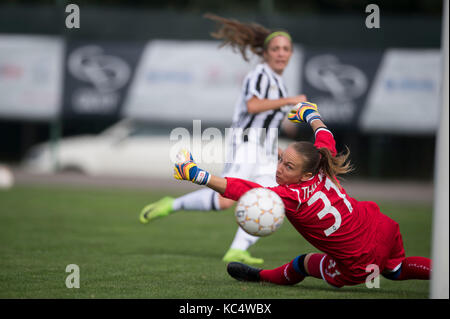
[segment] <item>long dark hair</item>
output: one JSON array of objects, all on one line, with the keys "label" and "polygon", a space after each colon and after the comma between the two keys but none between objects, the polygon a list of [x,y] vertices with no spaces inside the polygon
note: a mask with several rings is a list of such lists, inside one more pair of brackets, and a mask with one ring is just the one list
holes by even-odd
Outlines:
[{"label": "long dark hair", "polygon": [[340,188],[337,178],[338,175],[346,174],[353,170],[352,165],[347,161],[351,151],[346,146],[346,152],[333,156],[328,148],[323,147],[321,148],[316,148],[312,142],[299,141],[301,142],[295,142],[291,144],[296,152],[303,157],[303,174],[308,173],[315,175],[321,171],[327,176]]},{"label": "long dark hair", "polygon": [[223,40],[221,47],[229,45],[234,49],[240,52],[245,61],[249,61],[249,60],[246,54],[247,47],[255,54],[262,57],[265,49],[264,41],[272,31],[256,23],[243,23],[233,19],[228,19],[209,13],[208,13],[203,16],[220,24],[219,28],[216,32],[212,32],[211,36],[217,39]]}]

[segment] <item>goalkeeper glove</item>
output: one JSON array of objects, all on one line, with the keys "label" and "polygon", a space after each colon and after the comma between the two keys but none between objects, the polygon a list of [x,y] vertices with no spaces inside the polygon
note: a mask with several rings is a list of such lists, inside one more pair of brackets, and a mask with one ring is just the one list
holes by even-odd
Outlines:
[{"label": "goalkeeper glove", "polygon": [[207,171],[200,169],[194,161],[192,156],[189,151],[185,150],[181,150],[177,155],[176,160],[177,160],[174,167],[174,178],[180,180],[188,180],[199,185],[206,185],[208,182],[211,176]]},{"label": "goalkeeper glove", "polygon": [[314,120],[319,119],[321,119],[320,115],[318,112],[317,105],[313,103],[309,102],[301,102],[297,104],[297,105],[293,107],[288,115],[288,119],[293,122],[300,123],[305,122],[309,124]]}]

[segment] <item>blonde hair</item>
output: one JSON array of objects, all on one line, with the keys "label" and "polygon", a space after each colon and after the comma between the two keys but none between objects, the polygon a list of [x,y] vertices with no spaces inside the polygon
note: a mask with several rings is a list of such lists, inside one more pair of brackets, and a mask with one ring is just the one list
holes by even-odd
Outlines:
[{"label": "blonde hair", "polygon": [[[265,41],[272,32],[272,31],[256,23],[243,23],[233,19],[228,19],[209,13],[204,15],[205,18],[212,20],[220,24],[219,28],[216,32],[212,32],[211,36],[217,39],[223,40],[221,47],[229,45],[235,50],[238,50],[241,54],[245,61],[249,61],[246,53],[247,48],[256,55],[262,57],[266,48],[266,44],[271,41]],[[279,32],[282,33],[286,33],[288,36],[287,32]],[[289,35],[289,40],[291,40]]]}]

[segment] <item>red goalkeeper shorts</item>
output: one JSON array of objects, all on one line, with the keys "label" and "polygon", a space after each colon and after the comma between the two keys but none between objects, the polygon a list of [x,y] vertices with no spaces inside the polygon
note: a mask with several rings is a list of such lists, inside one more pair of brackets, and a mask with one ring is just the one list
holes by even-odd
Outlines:
[{"label": "red goalkeeper shorts", "polygon": [[383,214],[378,223],[376,240],[369,252],[364,257],[356,256],[348,260],[336,260],[329,255],[325,255],[320,262],[320,269],[322,278],[331,285],[339,288],[346,285],[355,285],[367,282],[369,276],[373,277],[375,269],[381,274],[385,271],[395,271],[400,267],[402,262],[405,258],[405,253],[402,238],[398,224]]}]

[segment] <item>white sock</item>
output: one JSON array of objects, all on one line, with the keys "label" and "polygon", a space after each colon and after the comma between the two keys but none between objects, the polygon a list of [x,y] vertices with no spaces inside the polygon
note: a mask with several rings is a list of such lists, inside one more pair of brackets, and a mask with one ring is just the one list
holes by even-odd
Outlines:
[{"label": "white sock", "polygon": [[[187,194],[175,199],[173,205],[173,210],[185,210],[190,211],[194,210],[201,211],[220,210],[218,193],[211,189],[207,188],[196,191]],[[238,228],[230,248],[235,249],[246,250],[252,245],[258,241],[259,237],[251,235],[247,233],[239,227]]]},{"label": "white sock", "polygon": [[196,211],[194,210],[202,211],[219,210],[218,194],[211,189],[206,188],[196,191],[192,192],[175,199],[173,205],[173,210],[175,211],[179,210]]},{"label": "white sock", "polygon": [[259,239],[259,237],[251,235],[247,233],[239,227],[236,233],[233,241],[230,248],[235,249],[246,250],[252,245]]}]

